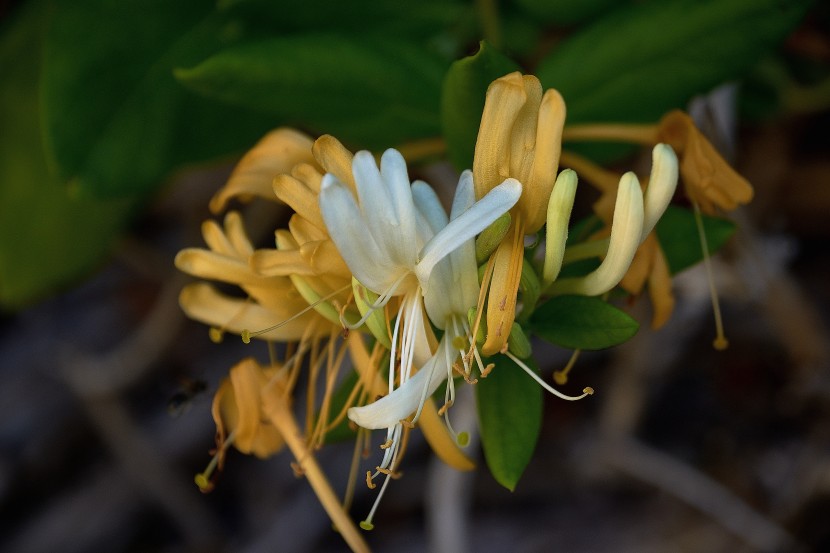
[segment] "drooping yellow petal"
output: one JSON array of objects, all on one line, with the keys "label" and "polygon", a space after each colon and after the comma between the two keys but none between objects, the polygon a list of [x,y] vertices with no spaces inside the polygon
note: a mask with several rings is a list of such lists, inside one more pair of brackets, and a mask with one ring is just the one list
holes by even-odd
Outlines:
[{"label": "drooping yellow petal", "polygon": [[[271,379],[254,359],[248,358],[243,360],[231,369],[229,378],[224,381],[217,392],[212,411],[219,432],[233,433],[233,445],[242,453],[255,455],[260,458],[266,458],[283,448],[284,441],[278,430],[267,421],[262,411],[261,392]],[[279,383],[275,382],[271,385],[279,388]]]},{"label": "drooping yellow petal", "polygon": [[197,277],[240,285],[248,285],[267,286],[274,283],[271,277],[263,276],[254,272],[247,261],[239,258],[221,254],[198,248],[189,248],[180,251],[176,256],[174,262],[176,267],[184,272]]},{"label": "drooping yellow petal", "polygon": [[246,201],[253,197],[275,200],[271,187],[272,180],[276,175],[289,172],[293,166],[301,162],[314,163],[314,158],[311,150],[313,142],[311,138],[295,130],[287,128],[279,128],[269,133],[258,142],[251,150],[246,153],[237,165],[226,184],[211,200],[209,206],[212,212],[219,213],[226,207],[228,201],[236,196]]},{"label": "drooping yellow petal", "polygon": [[738,205],[748,203],[754,195],[752,186],[727,163],[695,125],[692,119],[684,112],[675,110],[663,117],[658,126],[658,139],[671,145],[680,154],[680,172],[688,195],[707,214],[714,214],[717,208],[725,210],[734,210]]}]

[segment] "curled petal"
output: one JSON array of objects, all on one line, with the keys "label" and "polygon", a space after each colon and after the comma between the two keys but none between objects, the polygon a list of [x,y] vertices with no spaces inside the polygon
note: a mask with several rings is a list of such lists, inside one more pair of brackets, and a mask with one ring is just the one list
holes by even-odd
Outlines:
[{"label": "curled petal", "polygon": [[652,159],[652,168],[644,199],[644,220],[641,241],[645,240],[664,213],[672,198],[676,189],[678,174],[678,164],[677,157],[671,147],[665,144],[659,144],[653,148]]},{"label": "curled petal", "polygon": [[255,196],[275,200],[271,187],[271,182],[276,175],[289,172],[294,165],[304,162],[309,163],[314,162],[312,151],[312,139],[297,131],[287,128],[279,128],[267,134],[248,152],[243,157],[237,165],[226,184],[210,201],[211,212],[218,213],[224,209],[230,199],[237,197],[248,199]]}]

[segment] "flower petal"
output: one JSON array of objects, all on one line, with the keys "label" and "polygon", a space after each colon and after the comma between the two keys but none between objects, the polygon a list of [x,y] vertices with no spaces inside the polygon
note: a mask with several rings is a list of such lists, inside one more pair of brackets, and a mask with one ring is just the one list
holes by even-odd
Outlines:
[{"label": "flower petal", "polygon": [[369,429],[377,429],[393,427],[401,420],[405,419],[417,410],[426,386],[426,397],[430,396],[447,377],[446,357],[443,351],[439,348],[439,352],[435,355],[415,374],[394,391],[380,399],[368,405],[360,407],[353,407],[348,410],[348,418],[360,426]]},{"label": "flower petal", "polygon": [[568,226],[574,202],[577,185],[577,176],[575,172],[569,169],[561,172],[557,178],[548,203],[547,211],[545,255],[543,270],[543,279],[546,284],[552,283],[557,277],[562,265],[568,234]]},{"label": "flower petal", "polygon": [[550,290],[557,294],[599,295],[609,290],[618,284],[628,269],[639,246],[643,220],[643,200],[641,188],[635,174],[630,172],[623,175],[620,181],[608,249],[605,258],[596,270],[583,277],[577,278],[561,279],[554,282]]},{"label": "flower petal", "polygon": [[659,144],[653,148],[652,159],[652,168],[644,199],[644,218],[641,242],[645,240],[667,208],[675,192],[678,178],[678,162],[677,157],[671,147],[665,144]]},{"label": "flower petal", "polygon": [[435,264],[466,241],[473,238],[487,227],[500,216],[512,208],[521,196],[522,186],[516,179],[506,179],[503,183],[490,190],[486,195],[452,221],[438,233],[425,245],[420,254],[420,260],[415,268],[415,272],[420,282],[424,284],[428,282],[429,276]]}]

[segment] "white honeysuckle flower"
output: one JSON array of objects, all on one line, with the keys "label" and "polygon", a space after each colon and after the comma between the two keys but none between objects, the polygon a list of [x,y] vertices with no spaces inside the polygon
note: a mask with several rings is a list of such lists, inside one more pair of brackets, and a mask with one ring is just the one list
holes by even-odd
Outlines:
[{"label": "white honeysuckle flower", "polygon": [[[362,427],[371,429],[390,428],[415,413],[412,422],[417,420],[427,397],[431,396],[443,381],[447,379],[446,406],[452,405],[455,395],[452,377],[456,364],[466,377],[470,376],[472,362],[478,364],[481,373],[486,374],[467,316],[468,311],[477,305],[479,289],[474,240],[470,239],[439,262],[434,268],[428,283],[425,298],[426,309],[431,321],[444,332],[436,352],[416,373],[393,392],[369,405],[349,408],[348,417]],[[474,201],[472,174],[467,170],[460,179],[453,204],[450,221],[454,221],[460,214],[465,212]],[[590,392],[574,397],[565,395],[547,385],[518,359],[514,359],[520,367],[550,392],[565,400],[579,400]],[[417,182],[412,189],[418,205],[440,205],[431,190],[417,190]],[[445,419],[451,432],[454,432],[444,409]],[[435,222],[442,222],[436,215]]]},{"label": "white honeysuckle flower", "polygon": [[[398,402],[395,385],[415,390],[421,402],[403,401],[389,409],[383,417],[350,409],[349,418],[368,428],[388,428],[383,460],[372,478],[383,472],[386,477],[374,506],[361,526],[371,528],[371,519],[397,462],[403,431],[402,420],[421,407],[425,399],[453,370],[448,342],[466,348],[470,342],[461,344],[453,337],[470,334],[465,312],[476,303],[478,282],[473,247],[473,238],[514,206],[521,195],[521,184],[514,179],[507,179],[474,203],[472,176],[468,171],[462,178],[450,221],[430,186],[419,181],[411,186],[403,157],[395,149],[389,149],[382,155],[379,169],[369,151],[357,152],[352,163],[356,195],[332,174],[325,175],[321,184],[320,209],[329,234],[355,278],[365,287],[379,296],[368,312],[383,307],[392,297],[402,296],[392,331],[388,380],[390,400],[377,409]],[[425,333],[426,318],[423,312],[425,303],[435,325],[443,328],[448,324],[441,303],[466,306],[458,314],[461,325],[457,333],[446,332],[439,349],[446,361],[438,372],[436,355],[430,356]],[[471,265],[456,279],[453,266],[471,260]],[[455,396],[448,391],[448,405]],[[414,367],[423,368],[413,376]],[[351,328],[361,325],[367,316]]]},{"label": "white honeysuckle flower", "polygon": [[626,273],[641,242],[644,218],[644,206],[642,190],[635,174],[628,171],[620,180],[607,252],[602,262],[598,268],[584,277],[566,278],[555,281],[549,289],[553,294],[572,294],[593,296],[605,293],[617,285]]}]

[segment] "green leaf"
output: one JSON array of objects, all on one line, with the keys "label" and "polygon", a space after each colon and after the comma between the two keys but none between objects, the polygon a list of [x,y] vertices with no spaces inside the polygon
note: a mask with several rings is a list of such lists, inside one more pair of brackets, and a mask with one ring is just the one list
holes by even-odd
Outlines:
[{"label": "green leaf", "polygon": [[41,16],[45,9],[41,2],[31,2],[22,8],[0,38],[0,65],[4,70],[0,84],[0,120],[3,128],[0,134],[0,308],[7,310],[18,309],[75,280],[91,269],[106,253],[126,223],[131,209],[131,203],[122,201],[101,201],[71,197],[64,183],[50,174],[41,141],[37,95],[40,53],[39,39],[42,33]]},{"label": "green leaf", "polygon": [[556,296],[538,307],[530,319],[530,331],[547,341],[565,348],[574,349],[594,350],[606,348],[625,342],[635,335],[640,325],[626,313],[597,297],[575,296]]},{"label": "green leaf", "polygon": [[517,3],[535,17],[544,22],[552,24],[558,27],[567,26],[581,23],[602,13],[613,6],[621,4],[619,0],[517,0]]},{"label": "green leaf", "polygon": [[[657,234],[671,272],[675,274],[701,261],[703,257],[698,230],[692,210],[670,205],[656,226]],[[710,253],[714,253],[723,246],[734,233],[736,227],[734,223],[725,219],[702,215],[702,220]]]},{"label": "green leaf", "polygon": [[342,140],[370,148],[388,147],[404,141],[438,134],[440,130],[438,114],[441,78],[445,69],[445,62],[418,45],[389,37],[381,39],[369,36],[348,37],[331,34],[306,34],[260,40],[229,48],[191,68],[178,70],[175,75],[188,87],[205,95],[236,105],[258,110],[278,120],[310,128],[316,132],[333,134]]},{"label": "green leaf", "polygon": [[810,0],[663,0],[637,3],[612,12],[563,43],[539,64],[537,74],[544,86],[558,88],[567,102],[569,123],[588,121],[626,121],[653,122],[669,109],[683,106],[693,95],[705,92],[721,82],[739,77],[783,39],[799,21],[810,4]]},{"label": "green leaf", "polygon": [[476,54],[454,62],[445,76],[441,98],[441,125],[448,149],[448,153],[451,160],[459,170],[472,168],[476,140],[484,107],[486,91],[493,80],[519,69],[518,65],[482,40],[479,50]]},{"label": "green leaf", "polygon": [[[542,410],[542,388],[507,356],[498,355],[487,360],[496,364],[487,378],[480,378],[475,388],[476,392],[482,445],[487,464],[495,480],[512,492],[530,460],[537,443],[541,426]],[[536,371],[535,364],[529,359],[527,364]]]},{"label": "green leaf", "polygon": [[471,11],[471,7],[457,0],[421,0],[415,6],[408,0],[351,0],[344,2],[325,0],[308,0],[292,3],[289,9],[285,3],[272,0],[219,0],[219,8],[243,16],[246,21],[261,26],[267,26],[274,35],[274,30],[283,31],[333,30],[341,32],[386,34],[390,36],[401,35],[423,38],[434,34],[449,26],[458,24],[461,17]]},{"label": "green leaf", "polygon": [[173,67],[195,63],[235,40],[240,30],[213,13],[213,2],[206,0],[125,0],[117,3],[109,0],[75,0],[53,4],[45,40],[42,92],[47,149],[62,178],[76,182],[81,191],[101,196],[123,196],[144,194],[154,190],[169,171],[181,163],[203,161],[246,149],[274,124],[246,111],[217,104],[186,91],[172,76]]}]

